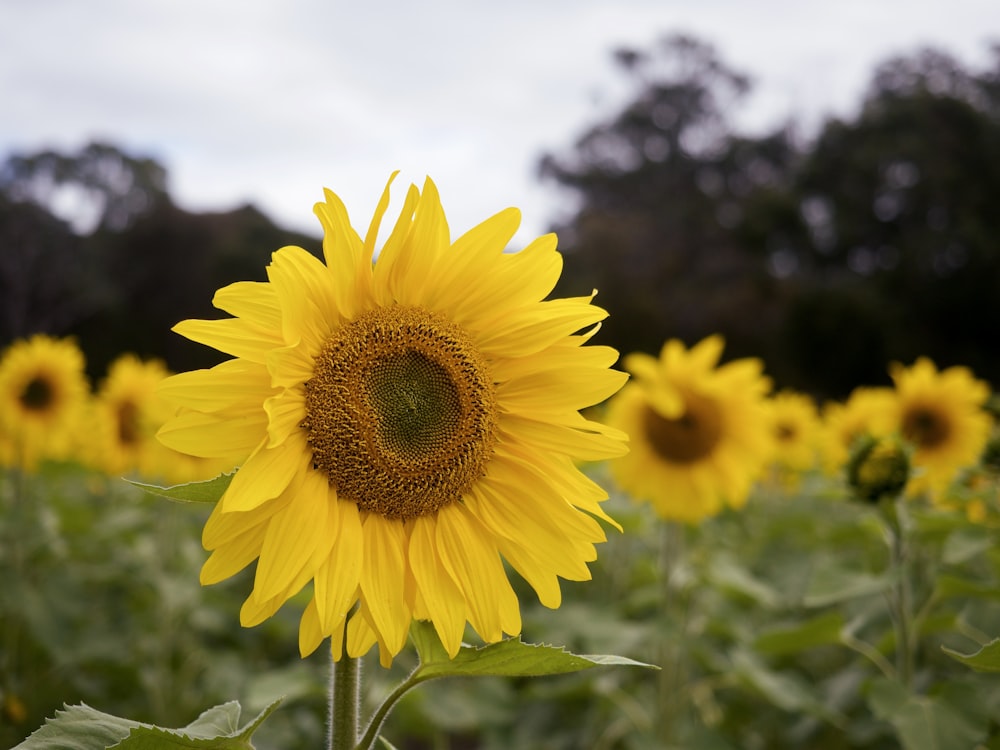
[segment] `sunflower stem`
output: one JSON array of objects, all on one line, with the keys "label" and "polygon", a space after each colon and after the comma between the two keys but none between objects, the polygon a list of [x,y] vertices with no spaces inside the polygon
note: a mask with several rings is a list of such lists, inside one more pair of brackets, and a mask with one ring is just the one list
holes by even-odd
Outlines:
[{"label": "sunflower stem", "polygon": [[661,670],[659,676],[659,705],[656,713],[657,733],[664,748],[672,744],[681,707],[680,702],[684,694],[685,668],[682,655],[683,647],[678,641],[684,630],[684,620],[683,601],[677,596],[678,570],[684,559],[685,529],[682,524],[671,521],[661,522],[660,553],[660,570],[662,590],[661,610],[668,624],[674,626],[662,628],[658,657]]},{"label": "sunflower stem", "polygon": [[911,688],[915,667],[915,652],[913,600],[910,559],[911,551],[909,547],[910,520],[907,507],[907,498],[904,496],[896,499],[896,523],[892,535],[892,564],[897,578],[895,595],[896,655],[896,668],[899,681],[907,690]]},{"label": "sunflower stem", "polygon": [[344,652],[338,661],[333,662],[329,688],[330,709],[329,750],[354,750],[358,741],[359,725],[361,674],[361,659],[349,656],[346,651],[346,642]]},{"label": "sunflower stem", "polygon": [[418,666],[408,677],[393,690],[376,710],[371,719],[361,740],[358,744],[356,750],[369,750],[373,748],[382,726],[390,711],[405,693],[428,678],[420,677],[420,667]]}]

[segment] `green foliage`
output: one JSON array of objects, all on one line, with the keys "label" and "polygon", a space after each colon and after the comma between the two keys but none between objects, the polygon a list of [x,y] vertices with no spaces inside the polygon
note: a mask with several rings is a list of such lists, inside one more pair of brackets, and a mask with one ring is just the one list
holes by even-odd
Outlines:
[{"label": "green foliage", "polygon": [[108,480],[69,465],[47,465],[41,474],[0,473],[0,690],[0,747],[13,747],[65,704],[84,704],[149,725],[184,726],[206,706],[236,699],[247,711],[261,711],[277,698],[285,695],[284,705],[256,736],[265,747],[323,742],[328,658],[299,659],[297,646],[298,612],[283,612],[252,631],[239,627],[238,611],[252,584],[252,576],[241,574],[232,581],[204,589],[198,582],[198,570],[206,556],[199,539],[209,509],[203,505],[174,503],[148,495],[120,480]]},{"label": "green foliage", "polygon": [[973,654],[963,654],[948,648],[943,648],[944,652],[961,662],[978,671],[985,672],[1000,672],[1000,639],[994,639]]},{"label": "green foliage", "polygon": [[238,725],[241,709],[237,702],[230,702],[204,711],[195,721],[180,729],[169,729],[141,723],[103,713],[85,705],[67,707],[13,750],[51,750],[58,747],[67,750],[102,750],[111,747],[121,750],[252,750],[251,736],[278,704],[276,700],[243,728]]},{"label": "green foliage", "polygon": [[522,642],[520,638],[513,638],[475,648],[463,646],[453,659],[449,657],[429,624],[416,622],[411,629],[411,636],[420,660],[419,666],[411,676],[412,680],[418,681],[451,676],[489,676],[522,677],[543,676],[583,671],[599,666],[628,666],[651,667],[634,660],[614,655],[579,655],[568,652],[565,648]]},{"label": "green foliage", "polygon": [[164,487],[128,480],[130,484],[154,496],[162,497],[181,502],[214,504],[222,497],[235,475],[234,472],[229,474],[223,474],[213,479],[199,482],[192,482],[168,487]]},{"label": "green foliage", "polygon": [[[464,645],[456,661],[448,660],[430,624],[413,624],[413,648],[401,653],[390,671],[378,668],[374,652],[366,658],[363,716],[375,716],[380,746],[402,750],[529,747],[640,750],[680,747],[947,750],[1000,744],[1000,649],[1000,518],[993,507],[984,522],[973,523],[960,513],[912,502],[898,507],[847,502],[843,483],[808,476],[795,494],[761,487],[745,508],[688,528],[661,524],[646,507],[615,497],[609,509],[625,528],[601,546],[590,582],[563,582],[564,603],[557,611],[541,607],[526,583],[516,581],[524,622],[523,637],[487,646]],[[238,610],[251,585],[248,575],[207,589],[197,586],[198,568],[206,556],[197,543],[209,501],[223,492],[225,478],[166,491],[179,504],[146,494],[149,489],[96,479],[71,466],[48,466],[40,476],[4,475],[0,572],[8,584],[0,590],[0,707],[0,747],[43,741],[72,720],[120,747],[204,747],[220,738],[234,748],[251,739],[231,713],[234,698],[249,711],[264,712],[281,695],[284,703],[252,737],[259,749],[321,745],[324,733],[328,652],[301,660],[296,650],[300,601],[294,601],[257,629],[239,628]],[[191,724],[204,705],[222,704]],[[660,670],[620,668],[638,664],[656,664]],[[378,711],[388,696],[392,713]]]}]

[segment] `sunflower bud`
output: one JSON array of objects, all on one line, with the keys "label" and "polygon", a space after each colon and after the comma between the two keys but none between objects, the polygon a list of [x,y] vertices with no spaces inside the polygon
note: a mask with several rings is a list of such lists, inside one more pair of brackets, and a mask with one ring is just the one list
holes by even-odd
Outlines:
[{"label": "sunflower bud", "polygon": [[889,437],[879,437],[866,436],[857,441],[852,451],[847,467],[847,477],[848,483],[856,497],[871,503],[877,503],[883,498],[895,498],[902,491],[910,476],[910,459],[907,451],[897,438]]}]

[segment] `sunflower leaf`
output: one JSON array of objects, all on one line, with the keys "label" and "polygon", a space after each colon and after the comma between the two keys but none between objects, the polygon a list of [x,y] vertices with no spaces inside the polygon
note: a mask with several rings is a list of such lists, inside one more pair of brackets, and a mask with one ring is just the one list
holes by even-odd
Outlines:
[{"label": "sunflower leaf", "polygon": [[421,660],[415,675],[421,681],[444,676],[469,676],[480,675],[518,677],[556,675],[586,670],[599,666],[635,666],[655,669],[659,667],[623,657],[611,655],[577,655],[555,646],[523,643],[519,638],[512,638],[481,647],[462,646],[454,659],[450,659],[428,623],[415,623],[411,635]]},{"label": "sunflower leaf", "polygon": [[280,701],[274,701],[245,726],[239,728],[240,704],[233,701],[208,709],[188,725],[178,729],[168,729],[104,713],[84,704],[68,706],[17,746],[13,750],[39,750],[56,747],[72,750],[104,750],[109,747],[118,750],[248,750],[253,747],[251,737],[260,725],[275,709]]},{"label": "sunflower leaf", "polygon": [[1000,672],[1000,637],[993,640],[974,653],[964,654],[946,647],[941,648],[947,655],[979,672]]},{"label": "sunflower leaf", "polygon": [[222,474],[210,480],[193,482],[166,487],[143,483],[128,479],[124,480],[150,494],[181,502],[198,503],[215,503],[222,497],[235,475],[235,471],[228,474]]}]

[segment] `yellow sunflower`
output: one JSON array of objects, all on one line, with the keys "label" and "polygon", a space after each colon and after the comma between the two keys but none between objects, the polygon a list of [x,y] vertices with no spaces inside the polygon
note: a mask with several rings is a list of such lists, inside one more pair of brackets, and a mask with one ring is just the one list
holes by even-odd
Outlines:
[{"label": "yellow sunflower", "polygon": [[783,390],[766,401],[768,416],[774,447],[774,452],[770,465],[775,479],[781,483],[794,485],[803,473],[813,469],[817,461],[820,424],[819,413],[811,396],[789,390]]},{"label": "yellow sunflower", "polygon": [[990,433],[992,419],[983,407],[990,395],[990,389],[985,383],[974,378],[970,370],[964,367],[951,367],[939,372],[933,362],[921,356],[909,369],[898,362],[890,366],[890,374],[895,384],[894,427],[914,448],[912,459],[916,470],[907,488],[907,494],[916,495],[926,492],[933,498],[954,479],[960,469],[977,464]]},{"label": "yellow sunflower", "polygon": [[[199,459],[170,449],[154,437],[156,433],[177,410],[158,393],[158,385],[170,374],[164,364],[158,360],[144,361],[134,354],[126,353],[113,360],[91,403],[91,429],[86,437],[85,449],[93,466],[110,475],[134,474],[149,480],[179,482],[211,478],[223,471],[233,469],[232,461]],[[208,464],[202,469],[197,468],[202,464]]]},{"label": "yellow sunflower", "polygon": [[128,353],[120,356],[110,364],[106,375],[95,394],[92,411],[94,429],[88,439],[93,464],[108,474],[117,475],[132,472],[148,477],[154,477],[149,472],[152,454],[160,444],[155,438],[155,433],[171,414],[172,409],[157,392],[158,385],[168,374],[165,366],[157,360],[143,361],[136,355]]},{"label": "yellow sunflower", "polygon": [[4,434],[10,454],[10,463],[26,470],[34,470],[41,459],[68,459],[74,444],[74,432],[78,426],[78,419],[89,395],[89,387],[84,372],[85,362],[83,354],[73,340],[40,334],[12,343],[0,359],[0,433]]},{"label": "yellow sunflower", "polygon": [[208,370],[179,374],[164,381],[160,393],[185,409],[158,433],[166,445],[193,455],[230,459],[241,466],[205,526],[202,542],[212,553],[202,569],[201,582],[214,584],[257,560],[254,587],[241,612],[243,626],[259,624],[311,581],[312,595],[300,621],[300,650],[305,656],[331,635],[333,658],[362,655],[378,642],[383,665],[403,648],[411,619],[431,620],[449,655],[458,653],[467,622],[488,643],[521,631],[519,605],[502,562],[506,560],[551,608],[561,604],[558,578],[585,580],[604,533],[595,517],[614,524],[599,506],[607,494],[577,469],[573,460],[598,460],[624,453],[626,436],[580,415],[579,409],[601,402],[622,387],[626,375],[609,369],[618,353],[607,347],[585,345],[607,313],[591,304],[593,296],[545,301],[563,267],[554,235],[541,236],[518,253],[503,252],[520,223],[517,209],[503,210],[452,242],[436,187],[428,179],[421,190],[411,185],[397,221],[378,254],[375,241],[390,197],[387,185],[363,241],[351,226],[343,202],[329,190],[315,211],[323,227],[325,264],[300,247],[284,247],[273,254],[266,282],[237,282],[218,291],[213,304],[236,317],[214,321],[186,320],[175,331],[236,357]]},{"label": "yellow sunflower", "polygon": [[846,467],[857,440],[863,436],[884,437],[893,431],[892,416],[894,397],[892,389],[887,387],[859,386],[853,390],[844,402],[829,402],[824,405],[821,416],[820,452],[823,469],[830,475],[838,473]]},{"label": "yellow sunflower", "polygon": [[772,439],[763,401],[771,385],[758,359],[741,359],[719,366],[718,361],[724,346],[723,338],[717,335],[706,338],[688,351],[680,340],[667,340],[658,359],[638,352],[625,358],[625,367],[636,377],[609,405],[608,422],[631,435],[630,454],[612,462],[611,469],[621,488],[636,498],[650,501],[659,515],[666,519],[693,523],[719,512],[724,505],[741,508],[770,453]]}]

